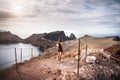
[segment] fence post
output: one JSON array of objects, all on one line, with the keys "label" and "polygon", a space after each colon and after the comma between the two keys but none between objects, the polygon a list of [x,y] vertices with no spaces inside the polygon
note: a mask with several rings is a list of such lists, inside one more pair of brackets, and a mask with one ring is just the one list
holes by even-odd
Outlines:
[{"label": "fence post", "polygon": [[21,64],[22,62],[22,47],[21,49]]},{"label": "fence post", "polygon": [[86,63],[87,53],[88,45],[87,44],[87,40],[86,43],[86,52],[85,57],[85,61]]},{"label": "fence post", "polygon": [[31,48],[31,59],[33,56],[33,48]]},{"label": "fence post", "polygon": [[17,56],[16,47],[15,50],[15,56],[16,68],[18,67],[17,62]]},{"label": "fence post", "polygon": [[80,55],[80,40],[79,38],[78,50],[78,63],[77,72],[77,76],[79,79],[79,67]]}]

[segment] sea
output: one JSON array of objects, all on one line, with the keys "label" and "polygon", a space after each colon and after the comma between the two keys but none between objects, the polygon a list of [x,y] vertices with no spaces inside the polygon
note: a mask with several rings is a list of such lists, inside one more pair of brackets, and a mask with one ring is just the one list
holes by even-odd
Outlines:
[{"label": "sea", "polygon": [[2,70],[13,65],[14,64],[16,64],[16,62],[19,63],[21,63],[27,60],[31,60],[30,59],[37,56],[42,53],[42,50],[41,50],[37,47],[30,44],[18,43],[14,43],[16,44],[0,44],[0,70]]}]

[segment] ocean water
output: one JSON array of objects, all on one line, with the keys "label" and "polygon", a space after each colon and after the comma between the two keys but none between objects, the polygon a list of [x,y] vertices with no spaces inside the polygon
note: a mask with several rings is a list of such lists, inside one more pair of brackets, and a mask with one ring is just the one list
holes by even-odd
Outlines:
[{"label": "ocean water", "polygon": [[[32,58],[33,57],[37,56],[42,53],[41,49],[40,51],[39,48],[31,45],[31,44],[17,43],[15,44],[0,44],[0,70],[4,69],[16,63],[15,60],[15,52],[17,55],[17,61],[18,63],[21,62],[25,62],[23,61],[28,60]],[[22,55],[22,60],[21,57],[21,53]]]}]

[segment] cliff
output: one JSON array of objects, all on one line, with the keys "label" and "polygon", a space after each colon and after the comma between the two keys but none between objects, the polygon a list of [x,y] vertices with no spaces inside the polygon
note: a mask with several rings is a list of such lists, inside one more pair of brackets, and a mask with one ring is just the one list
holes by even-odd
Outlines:
[{"label": "cliff", "polygon": [[0,32],[0,44],[4,44],[13,43],[17,43],[22,41],[22,39],[16,35],[15,35],[10,32]]},{"label": "cliff", "polygon": [[54,31],[56,32],[51,32],[45,35],[44,38],[47,39],[54,41],[57,41],[60,36],[63,40],[63,41],[76,39],[75,35],[72,33],[71,33],[70,37],[67,37],[64,32],[65,31]]},{"label": "cliff", "polygon": [[50,40],[45,39],[43,36],[47,34],[45,33],[41,34],[33,34],[29,37],[24,40],[23,42],[26,43],[30,43],[35,46],[37,46],[41,49],[44,50],[55,45],[55,42],[54,42]]},{"label": "cliff", "polygon": [[43,50],[44,50],[50,47],[55,46],[55,43],[58,39],[60,36],[63,40],[64,41],[69,40],[76,39],[76,38],[73,33],[71,37],[67,37],[64,32],[65,31],[56,31],[54,32],[39,34],[34,34],[24,40],[24,43],[31,43],[33,45],[41,47],[39,48]]}]

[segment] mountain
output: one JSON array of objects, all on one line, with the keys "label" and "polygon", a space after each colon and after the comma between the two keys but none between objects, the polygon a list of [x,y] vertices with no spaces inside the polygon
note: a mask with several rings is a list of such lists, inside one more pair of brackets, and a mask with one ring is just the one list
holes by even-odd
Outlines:
[{"label": "mountain", "polygon": [[57,41],[60,36],[63,40],[64,41],[76,39],[75,35],[72,33],[71,33],[70,37],[66,36],[64,32],[65,31],[54,31],[56,32],[51,32],[45,35],[44,38],[47,39],[54,41]]},{"label": "mountain", "polygon": [[[24,40],[24,43],[31,43],[33,45],[41,47],[39,48],[43,50],[44,50],[50,47],[55,46],[55,43],[58,39],[60,37],[64,40],[62,41],[71,40],[73,39],[73,37],[71,38],[66,36],[64,32],[65,31],[56,31],[54,32],[47,33],[39,34],[33,34],[29,37]],[[74,37],[74,39],[75,39],[75,38]]]},{"label": "mountain", "polygon": [[69,40],[76,39],[76,38],[73,33],[72,33],[70,37],[67,37],[64,32],[65,31],[57,31],[48,33],[38,34],[33,34],[29,37],[25,39],[24,40],[19,37],[18,36],[11,33],[12,32],[0,30],[0,44],[16,43],[20,42],[27,43],[31,43],[32,45],[40,47],[40,49],[44,50],[55,45],[55,41],[57,41],[60,36],[63,40],[64,41]]},{"label": "mountain", "polygon": [[4,44],[13,43],[17,43],[22,41],[22,39],[16,35],[11,33],[12,32],[7,31],[9,32],[4,31],[6,32],[3,31],[1,32],[0,33],[0,44]]},{"label": "mountain", "polygon": [[44,39],[46,38],[42,37],[46,35],[46,33],[42,33],[44,34],[33,34],[29,37],[24,40],[23,42],[26,43],[31,43],[32,45],[40,47],[40,49],[44,50],[56,44],[54,43],[56,42],[54,42],[50,40]]}]

